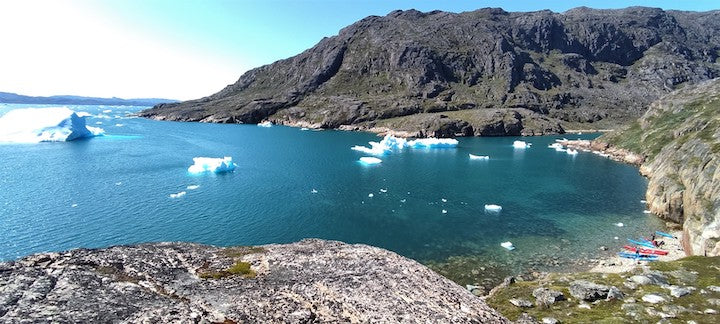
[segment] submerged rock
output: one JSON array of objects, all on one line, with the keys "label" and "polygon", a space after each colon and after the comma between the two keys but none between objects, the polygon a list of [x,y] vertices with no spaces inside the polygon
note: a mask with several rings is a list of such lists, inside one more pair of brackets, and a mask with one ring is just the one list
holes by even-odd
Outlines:
[{"label": "submerged rock", "polygon": [[105,323],[114,322],[244,322],[257,323],[306,322],[461,322],[503,323],[508,321],[463,288],[440,276],[418,263],[385,250],[364,245],[351,245],[338,242],[312,239],[292,244],[226,248],[187,243],[157,243],[92,250],[82,249],[67,252],[33,255],[14,262],[0,263],[0,322],[36,321]]}]

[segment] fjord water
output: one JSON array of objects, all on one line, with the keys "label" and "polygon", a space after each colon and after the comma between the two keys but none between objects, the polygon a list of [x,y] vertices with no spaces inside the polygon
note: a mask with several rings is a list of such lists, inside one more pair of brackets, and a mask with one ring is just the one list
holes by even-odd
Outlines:
[{"label": "fjord water", "polygon": [[[226,246],[291,242],[306,238],[322,238],[379,246],[425,263],[441,265],[457,258],[475,258],[505,272],[566,263],[564,261],[598,255],[598,246],[620,247],[628,237],[645,233],[661,225],[657,218],[642,213],[646,181],[635,168],[584,152],[574,156],[547,148],[558,136],[523,138],[534,145],[526,150],[513,149],[512,142],[520,138],[462,138],[457,149],[409,149],[384,155],[380,165],[366,166],[356,162],[363,155],[349,149],[354,145],[364,145],[378,137],[364,132],[306,131],[289,127],[166,122],[125,117],[142,107],[72,106],[72,110],[89,112],[88,125],[103,127],[107,136],[74,142],[0,145],[0,259],[7,260],[38,252],[156,241],[189,241]],[[235,173],[192,175],[186,171],[196,156],[233,157],[238,166]],[[498,204],[504,208],[499,214],[485,213],[484,204]],[[468,153],[491,156],[488,161],[468,160]],[[501,242],[512,241],[518,249],[511,252],[499,247]],[[1,105],[0,114],[23,105]],[[183,197],[170,198],[170,193],[187,192]]]}]

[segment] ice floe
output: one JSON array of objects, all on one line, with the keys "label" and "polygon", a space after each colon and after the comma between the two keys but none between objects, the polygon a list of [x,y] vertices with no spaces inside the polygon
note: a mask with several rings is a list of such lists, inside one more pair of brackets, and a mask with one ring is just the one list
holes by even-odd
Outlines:
[{"label": "ice floe", "polygon": [[0,142],[19,143],[29,143],[48,142],[69,141],[102,135],[105,131],[100,128],[87,126],[85,116],[82,116],[70,109],[65,107],[59,108],[29,108],[12,110],[8,112],[0,118]]},{"label": "ice floe", "polygon": [[262,127],[271,127],[273,126],[272,122],[268,121],[263,121],[265,122],[258,123],[257,126]]},{"label": "ice floe", "polygon": [[486,204],[484,207],[486,211],[491,212],[498,212],[502,210],[502,207],[498,205],[492,204]]},{"label": "ice floe", "polygon": [[352,147],[350,149],[372,155],[383,155],[394,150],[399,150],[405,148],[437,148],[456,147],[459,142],[455,139],[448,139],[428,138],[412,140],[408,141],[407,139],[397,137],[388,134],[379,142],[369,141],[369,147],[358,145]]},{"label": "ice floe", "polygon": [[651,212],[650,210],[644,210],[643,213],[648,214],[652,213]]},{"label": "ice floe", "polygon": [[473,160],[488,160],[489,158],[489,156],[483,156],[471,154],[468,154],[470,159]]},{"label": "ice floe", "polygon": [[381,188],[379,191],[383,193],[387,193],[388,190],[386,189]]},{"label": "ice floe", "polygon": [[311,193],[315,194],[319,192],[317,190],[313,188],[311,191]]},{"label": "ice floe", "polygon": [[440,200],[444,203],[447,202],[447,199],[443,198]]},{"label": "ice floe", "polygon": [[577,155],[578,153],[578,151],[573,149],[568,148],[566,152],[569,155]]},{"label": "ice floe", "polygon": [[558,143],[555,143],[548,145],[548,148],[552,148],[559,152],[561,152],[565,151],[565,149],[562,144]]},{"label": "ice floe", "polygon": [[179,198],[187,194],[187,192],[185,191],[180,191],[182,192],[174,193],[169,195],[170,198]]},{"label": "ice floe", "polygon": [[193,157],[194,164],[188,168],[188,172],[198,174],[196,173],[211,172],[218,173],[229,172],[233,171],[238,165],[232,162],[232,157],[217,158],[205,157]]},{"label": "ice floe", "polygon": [[447,214],[447,210],[443,209],[442,212],[442,214]]},{"label": "ice floe", "polygon": [[513,244],[509,241],[505,242],[502,242],[500,245],[504,248],[508,250],[514,250],[515,248]]},{"label": "ice floe", "polygon": [[201,186],[197,185],[189,185],[185,188],[188,190],[195,190],[199,188]]},{"label": "ice floe", "polygon": [[513,143],[513,147],[519,149],[523,149],[528,148],[532,145],[531,143],[527,143],[523,141],[514,141]]},{"label": "ice floe", "polygon": [[368,195],[369,199],[370,198],[374,197],[374,195],[375,194],[371,193],[369,194]]},{"label": "ice floe", "polygon": [[621,222],[616,223],[614,225],[618,227],[622,227],[625,225]]},{"label": "ice floe", "polygon": [[374,157],[362,157],[358,160],[362,163],[368,165],[372,165],[381,163],[382,161],[381,159]]},{"label": "ice floe", "polygon": [[310,129],[308,128],[304,127],[299,130],[303,131],[307,131]]}]

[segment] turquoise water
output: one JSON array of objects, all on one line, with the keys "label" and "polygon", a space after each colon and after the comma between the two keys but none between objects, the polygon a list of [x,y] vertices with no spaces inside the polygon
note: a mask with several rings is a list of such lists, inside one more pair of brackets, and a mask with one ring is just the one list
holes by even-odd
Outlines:
[{"label": "turquoise water", "polygon": [[[515,150],[510,144],[519,138],[462,138],[457,149],[408,149],[384,156],[381,165],[365,166],[356,161],[363,155],[349,148],[378,138],[370,133],[330,131],[302,131],[298,128],[166,122],[124,117],[142,107],[75,106],[71,109],[104,116],[88,118],[88,125],[104,127],[107,136],[77,142],[0,145],[0,259],[14,259],[31,253],[154,241],[191,241],[219,245],[241,245],[290,242],[313,237],[380,246],[425,263],[442,262],[459,257],[482,257],[507,272],[527,268],[546,256],[564,261],[598,254],[598,245],[622,246],[626,237],[647,232],[660,224],[656,218],[642,213],[646,181],[636,169],[583,151],[575,157],[546,148],[557,136],[524,138],[534,146],[526,150]],[[186,172],[195,156],[232,156],[239,167],[231,174],[193,176]],[[483,205],[496,203],[504,208],[500,214],[487,214]],[[491,156],[489,161],[468,160],[468,153]],[[503,241],[512,241],[518,249],[510,252],[499,247]],[[22,105],[1,105],[0,114]],[[170,199],[169,194],[187,191],[186,196]],[[185,189],[190,185],[200,185],[196,190]]]}]

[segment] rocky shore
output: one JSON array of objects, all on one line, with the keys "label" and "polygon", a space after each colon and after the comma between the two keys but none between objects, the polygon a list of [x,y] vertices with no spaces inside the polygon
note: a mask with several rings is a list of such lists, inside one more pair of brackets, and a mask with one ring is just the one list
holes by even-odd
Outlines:
[{"label": "rocky shore", "polygon": [[506,319],[468,291],[416,262],[385,250],[365,245],[352,245],[334,241],[310,239],[291,244],[224,248],[188,243],[158,243],[95,249],[81,249],[58,253],[39,254],[0,264],[0,323],[37,322],[75,322],[98,323],[118,322],[145,323],[301,323],[334,322],[363,323],[372,322],[437,323],[507,323]]}]

